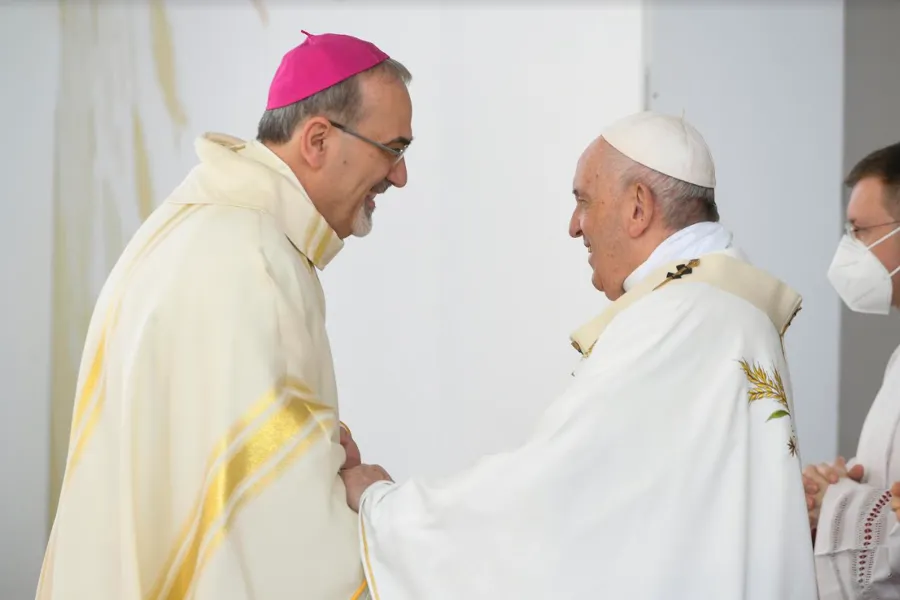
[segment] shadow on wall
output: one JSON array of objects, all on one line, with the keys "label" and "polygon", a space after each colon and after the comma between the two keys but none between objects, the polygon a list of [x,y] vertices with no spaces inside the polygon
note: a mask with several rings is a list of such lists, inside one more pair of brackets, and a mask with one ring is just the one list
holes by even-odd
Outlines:
[{"label": "shadow on wall", "polygon": [[[179,98],[171,30],[164,0],[149,0],[143,3],[103,3],[99,0],[58,0],[60,23],[60,64],[54,130],[53,232],[50,491],[49,520],[53,523],[69,450],[91,425],[103,400],[102,347],[80,365],[84,342],[96,299],[105,280],[128,239],[155,206],[141,103],[147,101],[137,86],[140,56],[150,50],[158,97],[168,115],[176,148],[189,120]],[[262,0],[248,0],[255,8],[264,27],[268,24],[268,14]],[[141,32],[149,22],[149,45]]]}]

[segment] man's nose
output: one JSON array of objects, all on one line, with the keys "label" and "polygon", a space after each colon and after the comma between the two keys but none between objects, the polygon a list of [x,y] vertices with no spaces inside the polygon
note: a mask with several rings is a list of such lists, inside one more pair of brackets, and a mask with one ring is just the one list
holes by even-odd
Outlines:
[{"label": "man's nose", "polygon": [[582,237],[583,232],[580,225],[580,221],[574,212],[570,219],[569,228],[569,235],[574,238]]},{"label": "man's nose", "polygon": [[388,180],[394,187],[401,188],[407,184],[408,176],[405,158],[402,158],[397,164],[393,166],[387,177]]}]

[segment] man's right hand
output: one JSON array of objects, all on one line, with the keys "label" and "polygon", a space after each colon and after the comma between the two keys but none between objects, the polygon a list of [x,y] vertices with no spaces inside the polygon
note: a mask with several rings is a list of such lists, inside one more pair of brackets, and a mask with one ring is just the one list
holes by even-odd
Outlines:
[{"label": "man's right hand", "polygon": [[900,521],[900,480],[892,486],[891,490],[892,496],[891,507],[895,514],[898,521]]},{"label": "man's right hand", "polygon": [[369,465],[363,464],[358,466],[342,470],[340,474],[346,488],[347,500],[349,507],[357,513],[359,510],[359,505],[361,496],[366,489],[375,483],[381,481],[393,481],[389,474],[380,465]]}]

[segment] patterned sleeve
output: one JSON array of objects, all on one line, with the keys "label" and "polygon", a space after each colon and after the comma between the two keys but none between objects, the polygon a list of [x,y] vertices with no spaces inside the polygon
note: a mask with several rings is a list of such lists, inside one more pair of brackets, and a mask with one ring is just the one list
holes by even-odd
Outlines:
[{"label": "patterned sleeve", "polygon": [[820,600],[900,600],[900,525],[890,507],[891,495],[889,490],[883,490],[843,478],[839,483],[829,486],[823,501],[815,542],[815,557]]}]

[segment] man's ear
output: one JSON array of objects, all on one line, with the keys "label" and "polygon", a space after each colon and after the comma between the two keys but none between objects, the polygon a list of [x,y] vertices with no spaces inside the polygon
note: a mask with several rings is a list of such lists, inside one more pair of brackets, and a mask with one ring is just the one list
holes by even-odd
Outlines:
[{"label": "man's ear", "polygon": [[629,190],[631,209],[627,229],[629,235],[634,238],[641,236],[649,227],[652,221],[656,207],[656,200],[651,190],[644,183],[635,183]]},{"label": "man's ear", "polygon": [[295,131],[294,138],[306,163],[313,169],[320,169],[324,164],[325,157],[329,134],[332,128],[329,122],[321,117],[311,117]]}]

